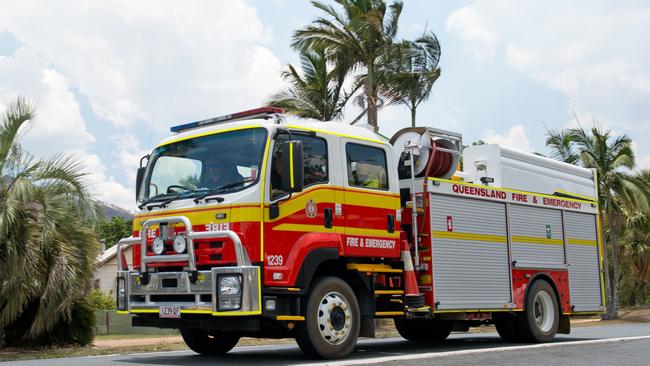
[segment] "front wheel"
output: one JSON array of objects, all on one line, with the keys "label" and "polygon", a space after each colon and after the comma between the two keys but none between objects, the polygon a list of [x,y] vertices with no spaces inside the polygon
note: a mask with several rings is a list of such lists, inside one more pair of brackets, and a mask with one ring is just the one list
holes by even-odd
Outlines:
[{"label": "front wheel", "polygon": [[526,310],[522,313],[518,314],[518,329],[523,341],[534,342],[538,343],[549,342],[553,340],[557,332],[560,318],[559,309],[557,298],[553,289],[549,283],[543,280],[539,280],[534,282],[528,292],[526,300]]},{"label": "front wheel", "polygon": [[235,335],[200,329],[181,329],[181,335],[187,346],[192,350],[197,353],[205,355],[219,355],[224,354],[231,350],[238,342],[240,337]]},{"label": "front wheel", "polygon": [[360,310],[355,294],[347,283],[337,277],[322,277],[316,281],[309,293],[305,313],[305,320],[296,329],[296,340],[303,353],[315,358],[328,359],[342,358],[351,353],[358,339],[360,328]]}]

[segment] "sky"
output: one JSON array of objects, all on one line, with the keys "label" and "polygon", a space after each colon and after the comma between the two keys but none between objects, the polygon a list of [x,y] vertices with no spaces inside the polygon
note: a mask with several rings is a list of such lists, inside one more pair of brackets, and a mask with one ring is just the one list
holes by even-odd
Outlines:
[{"label": "sky", "polygon": [[[135,175],[141,157],[170,134],[169,126],[262,106],[268,97],[285,86],[279,74],[289,63],[297,65],[298,55],[290,46],[292,33],[315,19],[320,13],[306,0],[165,1],[143,0],[86,1],[82,0],[52,1],[0,0],[0,112],[18,96],[27,97],[37,105],[37,116],[22,133],[22,146],[38,158],[65,151],[84,162],[90,189],[97,198],[133,211]],[[596,125],[633,138],[638,168],[650,168],[650,60],[650,3],[646,1],[591,1],[465,0],[453,1],[405,0],[399,24],[398,39],[414,39],[426,31],[434,31],[441,42],[441,76],[434,86],[430,98],[418,108],[418,124],[461,132],[466,143],[482,140],[532,152],[549,153],[544,144],[546,130]],[[390,105],[379,112],[380,131],[388,136],[411,123],[407,107]],[[348,107],[341,123],[354,119],[356,110]]]}]

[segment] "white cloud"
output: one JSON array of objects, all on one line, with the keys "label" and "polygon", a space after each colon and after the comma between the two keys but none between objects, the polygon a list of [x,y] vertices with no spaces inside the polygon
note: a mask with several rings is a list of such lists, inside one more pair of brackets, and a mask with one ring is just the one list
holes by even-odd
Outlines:
[{"label": "white cloud", "polygon": [[496,144],[518,150],[530,152],[534,151],[530,144],[524,128],[522,125],[514,125],[506,133],[502,134],[496,132],[492,130],[487,130],[483,133],[482,138],[483,141],[489,144]]},{"label": "white cloud", "polygon": [[[227,113],[260,105],[268,96],[282,87],[280,62],[267,46],[272,40],[272,33],[261,22],[254,8],[242,0],[219,2],[206,0],[181,3],[173,1],[99,1],[87,2],[82,0],[42,2],[27,0],[4,0],[0,15],[1,27],[19,39],[22,45],[11,57],[0,57],[0,106],[9,103],[19,95],[29,96],[38,103],[38,119],[25,137],[25,147],[39,155],[47,155],[57,151],[73,152],[89,164],[93,189],[106,201],[128,207],[133,207],[133,190],[122,185],[123,175],[131,188],[140,158],[145,152],[141,145],[151,129],[159,136],[167,133],[170,124]],[[109,126],[93,129],[109,134],[95,137],[87,130],[75,92],[87,100],[93,116],[111,122]],[[156,124],[150,125],[154,115]]]},{"label": "white cloud", "polygon": [[96,115],[109,121],[117,127],[134,127],[134,123],[155,114],[165,127],[171,122],[226,112],[239,108],[259,104],[281,85],[279,61],[264,44],[270,41],[271,33],[264,28],[254,8],[242,1],[215,2],[206,0],[183,3],[172,1],[92,1],[43,2],[19,0],[6,3],[0,16],[0,22],[19,39],[44,56],[87,97]]},{"label": "white cloud", "polygon": [[510,66],[566,96],[570,107],[580,115],[596,116],[597,120],[606,122],[610,126],[641,134],[643,139],[650,138],[650,112],[647,102],[650,98],[650,53],[647,46],[650,42],[650,34],[647,30],[650,23],[650,11],[645,2],[627,1],[581,1],[569,2],[557,0],[542,2],[507,0],[475,0],[449,15],[447,19],[447,29],[458,36],[466,49],[475,50],[471,53],[478,61],[485,61],[485,54],[492,55],[502,52]]}]

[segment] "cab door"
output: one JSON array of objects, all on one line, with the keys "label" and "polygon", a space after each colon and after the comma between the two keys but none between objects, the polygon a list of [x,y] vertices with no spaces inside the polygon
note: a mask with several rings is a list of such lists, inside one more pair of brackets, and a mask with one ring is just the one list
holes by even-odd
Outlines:
[{"label": "cab door", "polygon": [[[285,132],[280,132],[275,138],[271,149],[267,197],[269,197],[269,206],[265,210],[264,221],[265,284],[271,286],[284,286],[293,285],[295,277],[300,268],[291,268],[297,264],[301,263],[305,256],[317,245],[325,246],[329,235],[335,234],[337,229],[337,219],[334,214],[336,197],[336,190],[332,189],[332,173],[330,169],[332,162],[331,148],[328,142],[328,137],[299,131],[291,131],[291,139],[302,141],[304,167],[302,192],[290,194],[282,190],[281,153],[280,148],[283,142],[288,141],[290,136]],[[331,240],[333,247],[337,248],[339,241]]]},{"label": "cab door", "polygon": [[394,257],[399,256],[399,222],[400,204],[395,163],[390,149],[387,145],[352,139],[342,139],[341,146],[344,181],[344,207],[342,208],[344,220],[344,245],[347,256]]}]

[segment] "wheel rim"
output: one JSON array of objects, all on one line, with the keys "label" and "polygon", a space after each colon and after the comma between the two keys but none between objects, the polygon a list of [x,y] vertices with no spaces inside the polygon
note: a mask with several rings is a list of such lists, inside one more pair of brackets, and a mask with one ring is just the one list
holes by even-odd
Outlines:
[{"label": "wheel rim", "polygon": [[344,342],[349,336],[351,332],[351,327],[352,315],[349,302],[343,295],[337,292],[328,292],[321,300],[318,307],[318,316],[317,318],[319,330],[321,335],[329,344],[338,345]]},{"label": "wheel rim", "polygon": [[555,319],[555,312],[552,299],[549,293],[544,291],[540,291],[535,297],[534,306],[533,308],[535,320],[538,328],[543,332],[548,332],[552,329]]}]

